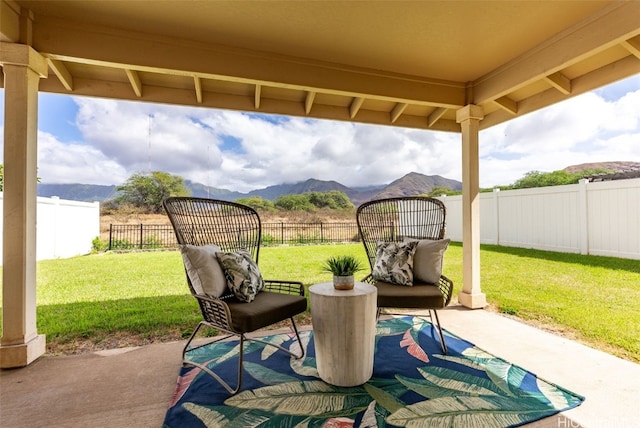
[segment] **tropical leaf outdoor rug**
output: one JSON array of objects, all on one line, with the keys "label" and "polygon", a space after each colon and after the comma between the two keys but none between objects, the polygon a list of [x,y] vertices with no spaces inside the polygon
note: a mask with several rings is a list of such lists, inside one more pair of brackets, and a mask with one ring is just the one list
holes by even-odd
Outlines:
[{"label": "tropical leaf outdoor rug", "polygon": [[[431,323],[421,318],[404,317],[383,320],[378,323],[373,377],[365,385],[347,388],[331,386],[320,379],[315,366],[315,352],[312,332],[301,332],[305,355],[304,359],[296,360],[272,347],[253,342],[246,343],[243,390],[232,397],[217,382],[199,368],[189,367],[181,369],[174,397],[165,416],[164,427],[406,427],[505,427],[522,425],[580,405],[585,398],[544,380],[531,373],[483,351],[462,339],[445,331],[449,352],[444,356]],[[229,382],[234,382],[237,374],[238,341],[209,345],[190,353],[190,358],[206,364]],[[268,336],[269,341],[291,346],[297,346],[291,334]]]}]

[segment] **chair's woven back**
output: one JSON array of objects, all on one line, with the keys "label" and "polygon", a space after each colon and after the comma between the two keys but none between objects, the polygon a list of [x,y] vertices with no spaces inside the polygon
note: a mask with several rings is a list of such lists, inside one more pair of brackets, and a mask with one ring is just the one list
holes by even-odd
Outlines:
[{"label": "chair's woven back", "polygon": [[393,242],[402,242],[404,238],[431,239],[444,239],[445,231],[446,207],[440,200],[428,197],[413,196],[383,199],[366,202],[358,207],[356,214],[356,218],[360,237],[363,241],[371,269],[375,263],[376,251],[376,245],[378,241]]},{"label": "chair's woven back", "polygon": [[258,263],[261,235],[261,223],[258,213],[250,207],[232,202],[210,199],[190,197],[171,197],[162,202],[175,232],[179,244],[205,245],[214,244],[218,246],[225,252],[233,252],[242,249],[247,250]]}]

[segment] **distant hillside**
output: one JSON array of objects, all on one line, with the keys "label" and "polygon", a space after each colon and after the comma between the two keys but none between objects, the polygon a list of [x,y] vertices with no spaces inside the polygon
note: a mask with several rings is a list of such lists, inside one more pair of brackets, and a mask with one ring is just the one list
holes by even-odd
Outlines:
[{"label": "distant hillside", "polygon": [[295,184],[291,187],[292,193],[319,192],[325,192],[337,190],[346,193],[352,190],[348,187],[343,185],[335,181],[325,181],[314,179],[310,179],[300,183]]},{"label": "distant hillside", "polygon": [[213,198],[230,201],[233,201],[241,197],[244,197],[245,195],[239,192],[231,191],[226,189],[222,189],[208,186],[198,183],[193,182],[189,180],[185,180],[185,184],[187,188],[191,191],[191,195],[195,197],[209,198]]},{"label": "distant hillside", "polygon": [[[256,196],[273,201],[282,195],[297,194],[314,191],[321,192],[327,192],[335,190],[344,192],[356,206],[369,200],[395,196],[416,195],[427,193],[435,186],[441,186],[457,190],[461,189],[461,183],[438,176],[427,176],[413,172],[393,182],[389,185],[368,186],[351,188],[335,181],[326,181],[313,179],[291,184],[280,184],[244,193],[212,187],[186,180],[185,184],[193,196],[217,198],[230,201],[234,201],[239,198]],[[116,195],[116,186],[109,186],[74,184],[38,184],[38,196],[58,196],[63,199],[86,201],[102,201],[113,199]]]},{"label": "distant hillside", "polygon": [[363,203],[376,198],[376,197],[381,191],[385,189],[386,185],[381,185],[377,186],[358,187],[351,190],[355,191],[352,193],[347,193],[352,203],[356,206],[358,206]]},{"label": "distant hillside", "polygon": [[391,183],[375,196],[376,199],[394,197],[411,196],[429,193],[434,187],[439,186],[455,190],[462,190],[462,183],[458,181],[449,179],[439,176],[428,176],[414,172],[412,172]]},{"label": "distant hillside", "polygon": [[116,194],[116,185],[110,185],[71,184],[55,184],[37,183],[37,192],[38,196],[47,197],[57,196],[62,199],[71,200],[91,202],[98,201],[102,201],[114,198]]},{"label": "distant hillside", "polygon": [[613,173],[623,173],[636,171],[640,171],[640,162],[614,161],[610,162],[587,163],[569,166],[563,169],[565,171],[571,173],[579,172],[586,169],[594,169],[601,168],[609,170]]},{"label": "distant hillside", "polygon": [[258,196],[264,199],[274,200],[280,196],[290,194],[297,194],[314,191],[321,192],[327,192],[335,190],[344,192],[356,206],[369,200],[390,197],[416,195],[429,193],[434,186],[441,186],[455,190],[459,190],[463,187],[461,182],[444,178],[440,176],[428,176],[412,172],[386,186],[373,186],[354,188],[347,187],[335,181],[327,181],[312,179],[293,184],[285,184],[270,186],[266,188],[249,192],[248,196]]},{"label": "distant hillside", "polygon": [[282,195],[293,194],[297,194],[314,191],[319,192],[327,192],[337,190],[345,193],[355,205],[370,199],[385,186],[372,186],[361,188],[351,188],[343,185],[335,181],[326,181],[314,179],[305,180],[307,181],[291,184],[283,184],[271,186],[249,192],[247,196],[255,196],[270,200],[274,200]]}]

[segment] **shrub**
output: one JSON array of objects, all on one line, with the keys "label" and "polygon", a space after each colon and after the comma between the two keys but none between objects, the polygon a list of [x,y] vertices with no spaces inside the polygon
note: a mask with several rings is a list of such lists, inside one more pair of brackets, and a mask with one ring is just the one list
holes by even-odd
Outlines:
[{"label": "shrub", "polygon": [[261,244],[264,245],[272,245],[276,242],[276,238],[271,235],[267,234],[262,234],[261,239]]},{"label": "shrub", "polygon": [[142,245],[143,248],[153,249],[162,248],[165,246],[163,244],[156,235],[152,235],[144,238]]},{"label": "shrub", "polygon": [[128,240],[124,239],[116,239],[111,241],[111,250],[126,250],[135,249],[136,247],[135,245]]},{"label": "shrub", "polygon": [[104,240],[102,240],[98,237],[95,237],[92,241],[92,253],[95,253],[104,252],[108,250],[108,241]]}]

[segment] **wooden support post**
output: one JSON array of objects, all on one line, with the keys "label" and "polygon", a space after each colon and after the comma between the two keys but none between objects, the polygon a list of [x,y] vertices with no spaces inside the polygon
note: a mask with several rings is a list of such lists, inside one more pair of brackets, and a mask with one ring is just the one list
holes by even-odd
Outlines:
[{"label": "wooden support post", "polygon": [[479,195],[479,123],[484,116],[483,109],[475,105],[468,105],[457,111],[457,122],[461,124],[462,132],[462,156],[463,218],[463,289],[458,295],[458,299],[461,304],[470,308],[483,308],[487,304],[485,294],[481,293],[480,278],[480,229],[479,210],[480,206]]}]

